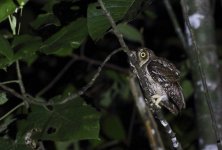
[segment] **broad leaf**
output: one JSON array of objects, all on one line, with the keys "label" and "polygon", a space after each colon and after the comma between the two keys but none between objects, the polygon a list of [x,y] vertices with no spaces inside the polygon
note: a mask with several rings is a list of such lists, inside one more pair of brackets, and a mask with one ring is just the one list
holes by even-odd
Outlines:
[{"label": "broad leaf", "polygon": [[16,7],[16,6],[12,0],[1,0],[0,3],[0,22],[2,22],[4,20],[11,14],[15,11]]},{"label": "broad leaf", "polygon": [[53,107],[51,111],[46,109],[42,107],[36,106],[32,108],[32,112],[28,116],[27,120],[20,122],[20,131],[18,135],[22,141],[19,142],[24,142],[24,135],[29,131],[34,128],[41,129],[42,131],[38,139],[44,140],[65,141],[71,140],[92,139],[98,139],[99,129],[99,120],[100,116],[98,112],[93,108],[84,103],[82,99],[79,98],[62,105],[58,105]]},{"label": "broad leaf", "polygon": [[8,60],[12,60],[13,58],[13,51],[8,41],[5,39],[0,35],[0,57],[1,55],[5,56]]},{"label": "broad leaf", "polygon": [[47,12],[53,12],[53,9],[54,5],[60,2],[60,0],[47,0],[45,4],[42,9]]},{"label": "broad leaf", "polygon": [[[92,3],[94,4],[90,4],[87,11],[87,22],[89,33],[92,39],[96,40],[100,39],[111,26],[107,18],[104,14],[101,8],[98,3]],[[144,1],[145,0],[103,0],[105,6],[110,13],[115,22],[122,20],[126,15],[126,19],[129,20],[135,17],[135,12],[138,12],[139,8]]]},{"label": "broad leaf", "polygon": [[110,138],[112,139],[119,140],[124,140],[126,136],[125,131],[124,133],[124,128],[122,124],[120,119],[116,116],[112,115],[105,117],[103,120],[101,128],[102,129],[104,134]]},{"label": "broad leaf", "polygon": [[194,90],[193,86],[189,80],[184,80],[182,83],[182,84],[183,93],[186,100],[188,98],[193,94]]},{"label": "broad leaf", "polygon": [[30,64],[34,61],[37,56],[36,53],[39,49],[40,46],[42,42],[41,43],[41,38],[36,36],[26,35],[20,35],[15,37],[12,43],[12,47],[17,50],[16,51],[14,58],[16,60],[21,59],[25,61],[29,64]]},{"label": "broad leaf", "polygon": [[24,144],[19,144],[15,141],[13,141],[9,139],[0,138],[0,149],[3,150],[30,150],[30,148],[29,148]]},{"label": "broad leaf", "polygon": [[21,6],[25,5],[29,0],[17,0],[18,4]]},{"label": "broad leaf", "polygon": [[117,27],[118,29],[123,35],[126,39],[136,42],[140,42],[141,44],[142,40],[142,36],[141,34],[137,29],[130,25],[126,24],[119,24]]},{"label": "broad leaf", "polygon": [[46,54],[55,54],[64,56],[65,55],[69,55],[72,51],[74,49],[78,48],[86,37],[87,37],[87,33],[86,20],[87,19],[81,18],[77,20],[72,22],[68,25],[64,27],[59,31],[46,40],[40,48],[41,51]]},{"label": "broad leaf", "polygon": [[0,69],[8,70],[7,69],[7,67],[11,65],[14,61],[9,60],[6,58],[0,58]]},{"label": "broad leaf", "polygon": [[38,29],[40,27],[46,25],[44,26],[51,25],[60,26],[60,22],[58,18],[52,13],[48,13],[44,14],[40,14],[37,18],[37,19],[32,22],[31,25],[34,29]]},{"label": "broad leaf", "polygon": [[[15,12],[17,6],[16,5],[13,1],[14,0],[0,0],[0,22],[1,22],[6,19],[9,15]],[[28,2],[28,0],[16,0],[19,6],[20,5],[26,5],[24,4]]]}]

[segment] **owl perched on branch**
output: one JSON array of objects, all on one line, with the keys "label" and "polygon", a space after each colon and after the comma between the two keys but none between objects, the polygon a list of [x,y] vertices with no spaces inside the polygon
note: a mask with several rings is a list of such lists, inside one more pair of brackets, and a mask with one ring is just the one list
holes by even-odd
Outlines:
[{"label": "owl perched on branch", "polygon": [[161,106],[163,106],[168,109],[168,110],[174,114],[176,114],[183,108],[185,108],[185,103],[181,88],[179,84],[179,81],[180,73],[172,63],[165,59],[160,57],[157,57],[152,50],[145,48],[139,48],[139,49],[131,51],[129,56],[130,60],[130,63],[133,69],[139,80],[144,93],[144,95],[151,108],[156,110],[161,109]]}]

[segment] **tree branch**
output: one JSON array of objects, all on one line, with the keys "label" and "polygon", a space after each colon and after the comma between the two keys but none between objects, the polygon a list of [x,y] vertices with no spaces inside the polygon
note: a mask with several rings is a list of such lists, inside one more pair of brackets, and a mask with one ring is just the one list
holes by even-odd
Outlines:
[{"label": "tree branch", "polygon": [[[191,40],[192,40],[190,44],[192,50],[193,50],[197,65],[197,68],[200,74],[199,76],[201,80],[201,85],[203,85],[203,89],[201,93],[205,96],[204,97],[206,100],[210,113],[212,124],[212,125],[215,135],[217,141],[218,149],[222,149],[222,143],[221,134],[220,136],[221,131],[218,128],[218,123],[215,117],[215,116],[212,104],[213,100],[210,94],[206,80],[206,71],[205,73],[206,68],[205,66],[205,70],[204,71],[203,65],[200,58],[200,55],[202,55],[200,51],[200,49],[196,40],[197,40],[197,37],[195,36],[194,29],[191,24],[189,19],[188,6],[185,1],[186,0],[181,0],[181,5],[183,9],[184,16],[186,25],[187,25],[188,31],[190,35]],[[206,41],[201,41],[203,45],[204,44],[208,44],[210,43],[206,43]],[[201,33],[201,39],[205,39],[203,37],[203,33]],[[209,6],[202,5],[203,8],[203,6],[206,8]],[[202,4],[202,1],[199,1],[199,3],[201,2]],[[206,14],[209,16],[210,16],[210,14]],[[206,64],[206,66],[209,65],[210,64]],[[192,55],[193,55],[192,51],[191,54]],[[204,18],[206,17],[205,15]],[[211,20],[206,20],[209,21]],[[205,135],[208,136],[210,135]],[[208,28],[207,30],[209,30]],[[209,36],[208,34],[207,36]],[[211,42],[210,44],[212,44]],[[205,59],[204,57],[203,59]],[[221,94],[221,91],[220,92]],[[221,102],[221,99],[220,100]]]},{"label": "tree branch", "polygon": [[14,83],[19,83],[19,81],[17,80],[11,80],[9,81],[5,81],[0,83],[0,85],[2,85]]},{"label": "tree branch", "polygon": [[188,49],[188,46],[186,42],[185,37],[183,34],[182,29],[181,31],[181,27],[180,27],[175,14],[169,1],[170,0],[164,0],[164,3],[168,13],[173,24],[175,30],[182,44],[184,49]]},{"label": "tree branch", "polygon": [[0,85],[1,88],[10,93],[16,97],[22,100],[24,100],[24,98],[21,94],[16,92],[15,90],[4,85]]},{"label": "tree branch", "polygon": [[136,82],[134,77],[131,77],[129,81],[132,94],[133,94],[134,100],[138,109],[138,111],[143,121],[147,132],[147,136],[150,144],[150,146],[152,150],[163,149],[163,150],[165,149],[161,138],[156,124],[153,117],[151,112],[150,112],[148,107],[146,103],[145,102],[142,92],[137,82]]},{"label": "tree branch", "polygon": [[173,149],[178,150],[183,150],[183,149],[180,143],[177,139],[176,135],[173,131],[167,120],[165,119],[161,111],[159,112],[155,112],[156,119],[157,118],[160,122],[162,126],[163,126],[171,141],[171,146],[172,144]]},{"label": "tree branch", "polygon": [[16,67],[17,75],[19,83],[20,88],[22,95],[25,95],[26,91],[25,93],[25,88],[23,82],[20,68],[19,61],[16,61]]},{"label": "tree branch", "polygon": [[22,95],[14,90],[14,89],[8,87],[4,85],[0,85],[0,87],[4,90],[8,92],[14,96],[24,101],[26,105],[30,103],[33,104],[45,106],[46,105],[50,105],[46,102],[44,102],[38,101],[34,98],[28,94]]},{"label": "tree branch", "polygon": [[[73,57],[77,60],[85,61],[91,64],[98,65],[99,65],[103,62],[96,60],[92,59],[83,55],[79,55],[81,56],[74,54],[73,53]],[[128,74],[128,69],[122,68],[118,66],[108,63],[106,63],[104,67],[106,67],[120,72],[126,74]]]},{"label": "tree branch", "polygon": [[0,122],[1,121],[13,112],[20,107],[25,105],[25,103],[23,102],[19,104],[12,109],[0,118]]}]

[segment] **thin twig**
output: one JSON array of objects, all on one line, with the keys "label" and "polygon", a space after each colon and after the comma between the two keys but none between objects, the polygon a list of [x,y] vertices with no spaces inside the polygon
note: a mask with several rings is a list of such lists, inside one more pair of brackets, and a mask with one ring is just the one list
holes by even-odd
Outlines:
[{"label": "thin twig", "polygon": [[19,83],[19,85],[22,95],[25,95],[26,91],[25,93],[25,90],[23,82],[20,68],[19,61],[16,61],[16,67],[17,75]]},{"label": "thin twig", "polygon": [[1,82],[0,85],[2,85],[14,83],[19,83],[19,81],[17,80],[11,80],[9,81]]},{"label": "thin twig", "polygon": [[122,51],[122,49],[118,49],[109,54],[99,67],[97,72],[96,73],[87,85],[85,86],[79,91],[78,92],[71,95],[66,98],[62,101],[57,104],[63,104],[73,99],[74,99],[79,96],[83,95],[94,83],[100,74],[102,70],[105,65],[110,59],[112,56],[121,51]]},{"label": "thin twig", "polygon": [[111,15],[110,14],[110,13],[106,8],[103,2],[101,1],[103,0],[98,0],[98,2],[100,5],[103,11],[110,23],[112,27],[114,33],[118,39],[121,46],[126,53],[130,52],[129,51],[129,48],[128,47],[124,41],[123,36],[119,31],[117,28],[116,24]]},{"label": "thin twig", "polygon": [[[99,65],[103,62],[96,60],[92,59],[88,57],[79,55],[73,54],[73,56],[75,59],[85,61],[91,64]],[[104,67],[105,67],[118,71],[122,73],[128,74],[128,69],[125,69],[115,65],[108,63],[106,63]]]},{"label": "thin twig", "polygon": [[[89,58],[81,54],[82,55],[78,55],[74,54],[73,53],[72,60],[69,61],[65,66],[56,76],[49,84],[36,94],[36,97],[38,97],[42,95],[52,88],[56,83],[57,82],[59,81],[64,74],[71,66],[74,62],[79,61],[77,60],[85,61],[91,64],[99,65],[103,62]],[[107,64],[106,62],[105,67],[115,70],[119,71],[123,73],[128,74],[128,69],[125,69],[115,65],[108,63]]]},{"label": "thin twig", "polygon": [[16,97],[20,99],[24,100],[24,97],[20,94],[15,91],[15,90],[4,85],[0,85],[1,88],[10,93]]},{"label": "thin twig", "polygon": [[188,46],[186,42],[185,38],[182,32],[181,27],[180,27],[175,14],[169,1],[170,0],[164,0],[164,3],[168,13],[173,24],[175,30],[185,50],[186,49],[188,48]]},{"label": "thin twig", "polygon": [[49,84],[36,94],[36,97],[38,97],[42,95],[52,88],[54,85],[64,74],[71,66],[76,60],[74,58],[70,60],[65,66],[56,76]]},{"label": "thin twig", "polygon": [[212,122],[212,124],[215,134],[217,141],[218,148],[221,149],[222,145],[222,141],[221,136],[219,130],[217,126],[217,121],[214,115],[214,113],[212,105],[212,101],[213,101],[211,96],[210,96],[208,87],[206,82],[206,78],[205,71],[203,69],[202,64],[200,58],[200,51],[197,43],[195,39],[195,35],[193,31],[192,27],[188,18],[188,11],[186,6],[187,6],[184,0],[181,0],[181,4],[185,15],[185,22],[191,35],[192,41],[192,45],[195,52],[195,53],[197,60],[198,63],[197,63],[199,71],[200,71],[200,75],[204,90],[205,91],[204,94],[206,98],[207,103],[209,108],[210,113]]},{"label": "thin twig", "polygon": [[13,112],[20,107],[25,105],[25,103],[23,102],[19,104],[12,109],[0,118],[0,121],[7,117],[9,115]]},{"label": "thin twig", "polygon": [[38,105],[44,105],[42,106],[49,105],[49,103],[45,102],[38,101],[34,98],[28,94],[25,94],[24,96],[17,92],[15,90],[4,85],[0,85],[0,87],[4,90],[8,92],[14,96],[26,102],[26,105],[30,103]]}]

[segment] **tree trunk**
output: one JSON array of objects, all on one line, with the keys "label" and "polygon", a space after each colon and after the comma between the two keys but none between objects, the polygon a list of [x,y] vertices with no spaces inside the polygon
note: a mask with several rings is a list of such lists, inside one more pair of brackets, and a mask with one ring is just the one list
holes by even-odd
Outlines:
[{"label": "tree trunk", "polygon": [[[209,111],[209,107],[207,103],[206,98],[204,87],[202,83],[201,76],[201,72],[197,55],[199,55],[200,65],[204,74],[206,78],[205,78],[211,100],[212,106],[214,113],[219,134],[222,134],[222,95],[221,80],[219,70],[219,63],[218,58],[216,52],[216,47],[214,35],[214,20],[213,20],[211,8],[209,0],[184,0],[185,4],[182,5],[183,8],[187,10],[187,14],[184,10],[184,16],[188,18],[192,33],[186,25],[187,37],[189,48],[187,51],[190,61],[192,71],[192,75],[196,91],[195,92],[195,102],[197,118],[197,125],[199,133],[199,143],[200,149],[217,149],[216,146],[217,140],[215,134],[215,129],[212,125],[212,119]],[[197,51],[195,49],[194,44],[192,41],[192,37],[194,41],[195,39]]]}]

